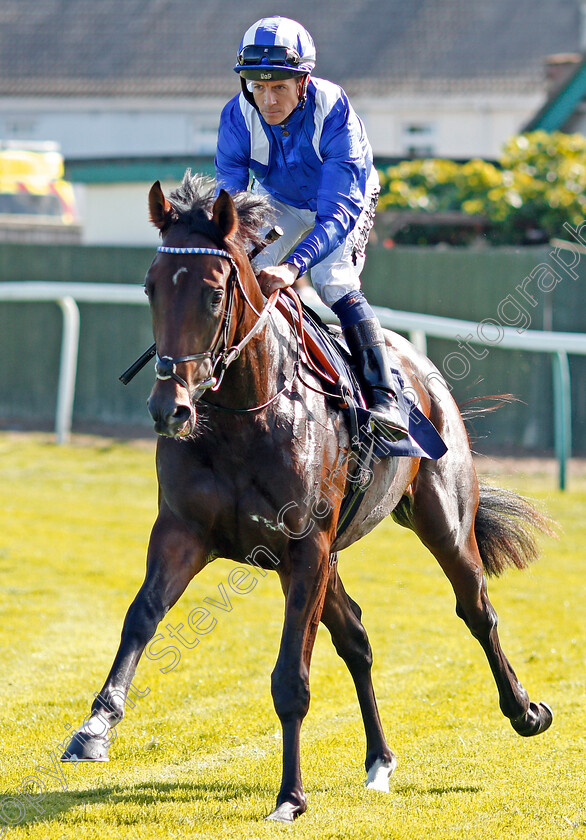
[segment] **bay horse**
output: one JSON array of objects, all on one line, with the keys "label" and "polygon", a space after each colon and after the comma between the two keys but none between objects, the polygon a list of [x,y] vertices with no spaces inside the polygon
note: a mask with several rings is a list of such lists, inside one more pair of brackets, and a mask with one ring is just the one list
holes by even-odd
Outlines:
[{"label": "bay horse", "polygon": [[63,760],[106,760],[109,732],[123,717],[125,700],[139,659],[165,613],[180,597],[193,577],[217,556],[277,571],[285,597],[285,616],[279,653],[272,675],[272,695],[283,733],[283,774],[275,808],[268,818],[288,823],[307,810],[300,769],[300,728],[310,702],[309,665],[318,626],[322,621],[354,681],[365,728],[367,787],[387,791],[396,761],[383,733],[371,680],[372,653],[358,604],[347,595],[338,571],[337,553],[368,533],[387,515],[414,531],[437,560],[454,589],[457,613],[485,652],[496,683],[502,712],[521,736],[538,735],[550,726],[553,716],[547,704],[531,702],[501,648],[497,631],[497,616],[488,598],[485,574],[500,574],[509,566],[524,567],[537,555],[533,529],[548,530],[547,520],[519,495],[479,485],[463,420],[457,406],[432,363],[401,337],[385,330],[387,346],[417,394],[420,409],[431,419],[448,448],[438,461],[417,457],[386,457],[373,462],[369,484],[355,518],[341,536],[336,536],[341,501],[354,475],[349,427],[340,407],[324,395],[322,382],[300,362],[291,322],[274,306],[277,291],[266,303],[246,252],[260,240],[271,209],[264,199],[247,192],[231,196],[188,170],[179,188],[166,197],[157,181],[149,193],[150,218],[163,238],[145,280],[157,350],[156,379],[147,403],[158,437],[156,459],[159,488],[158,514],[150,536],[145,579],[125,617],[120,645],[108,678],[93,704],[91,715],[64,752]]}]

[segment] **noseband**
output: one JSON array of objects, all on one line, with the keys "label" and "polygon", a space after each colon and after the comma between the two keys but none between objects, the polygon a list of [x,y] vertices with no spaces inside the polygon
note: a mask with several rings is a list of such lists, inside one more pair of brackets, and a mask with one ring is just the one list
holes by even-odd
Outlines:
[{"label": "noseband", "polygon": [[[220,386],[227,369],[239,356],[242,350],[254,336],[264,326],[274,307],[278,296],[278,290],[272,294],[266,306],[258,313],[242,284],[236,263],[229,251],[199,247],[173,247],[161,246],[156,251],[164,253],[181,254],[214,255],[228,260],[231,270],[227,283],[227,301],[223,316],[223,327],[217,339],[208,351],[178,357],[162,356],[156,354],[155,373],[158,380],[173,379],[190,393],[190,389],[186,381],[177,372],[177,364],[209,359],[213,369],[209,378],[200,382],[190,399],[194,404],[206,390],[216,391]],[[238,287],[244,299],[258,317],[257,322],[238,344],[228,347],[228,341],[232,321],[236,287]]]}]

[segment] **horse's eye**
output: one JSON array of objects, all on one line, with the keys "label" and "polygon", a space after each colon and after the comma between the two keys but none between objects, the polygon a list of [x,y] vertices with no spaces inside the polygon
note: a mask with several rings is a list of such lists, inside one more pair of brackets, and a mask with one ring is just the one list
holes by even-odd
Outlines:
[{"label": "horse's eye", "polygon": [[223,299],[223,290],[217,289],[213,291],[211,303],[213,309],[217,309],[220,305]]}]

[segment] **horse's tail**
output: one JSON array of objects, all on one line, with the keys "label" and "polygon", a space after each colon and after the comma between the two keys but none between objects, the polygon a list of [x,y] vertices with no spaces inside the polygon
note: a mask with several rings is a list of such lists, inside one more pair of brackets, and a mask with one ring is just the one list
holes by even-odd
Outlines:
[{"label": "horse's tail", "polygon": [[508,567],[525,568],[538,557],[539,553],[536,537],[536,531],[551,536],[556,536],[555,522],[543,514],[527,499],[517,493],[481,483],[479,505],[477,510],[474,528],[479,551],[487,574],[497,576],[505,572]]}]

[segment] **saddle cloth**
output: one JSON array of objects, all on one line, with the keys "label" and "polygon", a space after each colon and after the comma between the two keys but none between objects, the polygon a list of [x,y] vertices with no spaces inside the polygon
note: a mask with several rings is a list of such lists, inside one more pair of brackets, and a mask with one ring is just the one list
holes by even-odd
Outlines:
[{"label": "saddle cloth", "polygon": [[405,419],[409,435],[399,441],[388,441],[370,422],[371,416],[352,365],[352,357],[340,329],[326,325],[292,290],[286,290],[287,294],[280,294],[277,307],[295,327],[307,361],[311,368],[321,379],[326,392],[341,405],[349,419],[353,442],[357,445],[356,432],[359,438],[368,432],[373,441],[373,452],[379,457],[399,456],[438,459],[447,451],[447,447],[431,422],[402,390],[405,384],[399,370],[392,368],[393,377],[397,386],[397,395],[399,408]]}]

